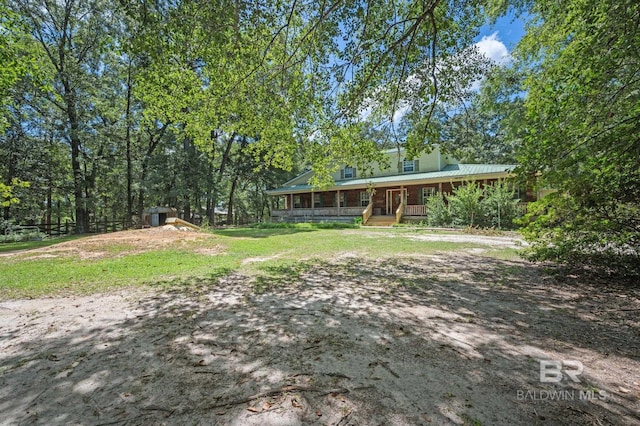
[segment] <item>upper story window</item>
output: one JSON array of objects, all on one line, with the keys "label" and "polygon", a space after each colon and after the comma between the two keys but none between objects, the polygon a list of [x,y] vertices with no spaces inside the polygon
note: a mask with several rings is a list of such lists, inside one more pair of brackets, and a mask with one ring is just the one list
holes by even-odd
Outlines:
[{"label": "upper story window", "polygon": [[416,169],[415,161],[414,160],[410,160],[404,159],[402,163],[402,171],[403,173],[407,173],[414,172]]},{"label": "upper story window", "polygon": [[353,167],[345,167],[343,170],[343,176],[341,176],[345,179],[355,178],[355,168]]}]

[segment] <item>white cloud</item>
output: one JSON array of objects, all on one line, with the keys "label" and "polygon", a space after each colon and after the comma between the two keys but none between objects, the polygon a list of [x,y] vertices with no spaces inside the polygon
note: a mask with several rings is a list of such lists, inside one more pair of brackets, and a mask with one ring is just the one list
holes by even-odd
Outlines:
[{"label": "white cloud", "polygon": [[511,56],[506,46],[498,37],[498,32],[495,32],[489,36],[483,36],[482,39],[475,44],[479,51],[481,53],[498,64],[502,65],[511,61]]}]

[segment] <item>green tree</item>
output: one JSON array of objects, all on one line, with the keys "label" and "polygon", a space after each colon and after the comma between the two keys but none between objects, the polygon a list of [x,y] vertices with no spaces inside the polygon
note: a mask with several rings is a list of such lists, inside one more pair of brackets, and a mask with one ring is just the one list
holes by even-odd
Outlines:
[{"label": "green tree", "polygon": [[14,188],[19,187],[29,187],[29,182],[24,182],[14,178],[9,185],[0,182],[0,207],[8,207],[12,204],[17,204],[21,202],[14,194]]},{"label": "green tree", "polygon": [[118,18],[109,7],[108,3],[101,0],[83,1],[47,2],[43,4],[35,1],[26,0],[12,2],[14,10],[22,15],[28,24],[35,40],[44,52],[44,62],[49,69],[52,89],[43,95],[57,109],[63,123],[63,133],[69,144],[71,168],[73,175],[73,189],[76,225],[76,231],[82,233],[88,230],[88,225],[95,200],[95,186],[99,163],[106,147],[101,143],[105,140],[97,136],[95,115],[96,98],[100,96],[101,80],[105,63],[102,59],[112,40],[109,22]]},{"label": "green tree", "polygon": [[532,243],[532,257],[538,259],[552,259],[573,264],[594,263],[605,271],[621,262],[610,263],[611,258],[624,259],[640,273],[640,169],[640,92],[638,88],[638,70],[640,66],[640,34],[638,3],[632,0],[607,0],[598,2],[534,0],[531,4],[532,23],[518,49],[529,65],[529,76],[524,84],[528,94],[525,103],[530,129],[519,157],[521,174],[530,177],[541,186],[559,190],[555,196],[543,198],[531,210],[527,235]]},{"label": "green tree", "polygon": [[464,162],[475,163],[514,164],[517,150],[521,147],[526,130],[524,102],[524,94],[522,86],[523,74],[518,65],[494,65],[481,82],[479,91],[471,94],[469,104],[463,108],[458,108],[451,112],[444,110],[439,111],[441,147],[453,153],[455,157]]},{"label": "green tree", "polygon": [[27,74],[37,72],[37,64],[38,50],[36,45],[32,43],[28,33],[28,28],[18,13],[10,8],[7,0],[0,0],[0,106],[0,132],[8,125],[5,116],[7,112],[6,108],[12,101],[11,91],[20,80]]}]

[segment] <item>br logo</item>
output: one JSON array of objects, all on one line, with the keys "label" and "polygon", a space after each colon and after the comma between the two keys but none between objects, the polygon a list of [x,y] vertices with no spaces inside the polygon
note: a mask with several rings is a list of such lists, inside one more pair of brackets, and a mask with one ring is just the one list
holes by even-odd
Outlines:
[{"label": "br logo", "polygon": [[557,361],[555,360],[540,360],[540,382],[545,383],[557,383],[561,382],[565,375],[571,380],[576,383],[580,383],[579,375],[582,374],[584,368],[582,363],[580,361],[570,360]]}]

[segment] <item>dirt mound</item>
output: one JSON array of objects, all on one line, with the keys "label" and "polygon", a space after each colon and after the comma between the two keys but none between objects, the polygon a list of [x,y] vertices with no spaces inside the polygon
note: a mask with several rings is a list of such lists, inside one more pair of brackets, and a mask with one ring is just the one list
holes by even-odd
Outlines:
[{"label": "dirt mound", "polygon": [[[29,258],[52,257],[73,255],[83,259],[93,259],[109,257],[115,257],[155,250],[159,248],[180,247],[185,246],[196,241],[205,240],[215,237],[213,235],[201,232],[183,231],[178,229],[168,230],[161,228],[147,228],[149,229],[130,230],[92,236],[72,240],[46,247],[28,251]],[[4,254],[10,256],[25,255],[24,251]]]}]

